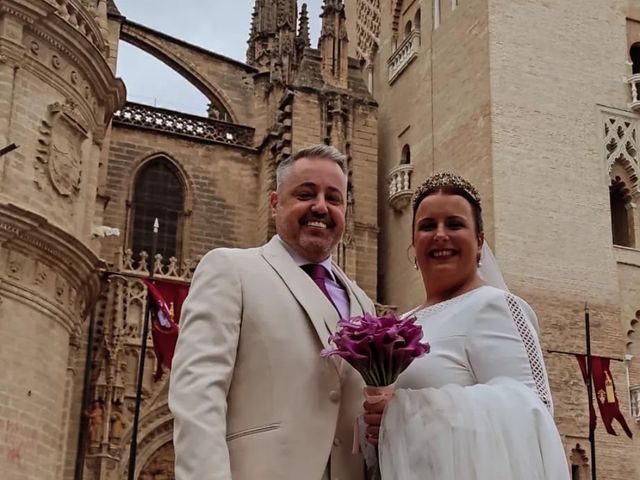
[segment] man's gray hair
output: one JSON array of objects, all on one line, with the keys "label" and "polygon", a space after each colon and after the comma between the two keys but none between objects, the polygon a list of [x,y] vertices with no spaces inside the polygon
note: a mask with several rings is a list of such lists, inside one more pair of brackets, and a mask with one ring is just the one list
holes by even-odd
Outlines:
[{"label": "man's gray hair", "polygon": [[318,158],[332,160],[338,165],[343,172],[346,172],[345,168],[347,161],[347,157],[334,147],[329,145],[322,144],[318,144],[299,150],[279,163],[276,169],[276,188],[279,188],[292,165],[298,160],[302,158]]}]

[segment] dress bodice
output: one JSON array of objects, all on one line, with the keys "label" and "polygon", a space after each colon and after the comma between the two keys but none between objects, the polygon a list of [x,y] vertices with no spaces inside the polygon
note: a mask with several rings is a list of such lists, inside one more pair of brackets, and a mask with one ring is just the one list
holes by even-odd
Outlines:
[{"label": "dress bodice", "polygon": [[397,388],[420,389],[430,387],[438,388],[448,384],[467,386],[487,382],[497,377],[508,377],[521,382],[533,389],[547,406],[551,409],[551,398],[537,331],[537,320],[533,311],[522,299],[510,293],[488,286],[483,286],[451,299],[420,310],[414,313],[424,332],[424,340],[432,346],[430,353],[416,360],[400,376],[396,384]]}]

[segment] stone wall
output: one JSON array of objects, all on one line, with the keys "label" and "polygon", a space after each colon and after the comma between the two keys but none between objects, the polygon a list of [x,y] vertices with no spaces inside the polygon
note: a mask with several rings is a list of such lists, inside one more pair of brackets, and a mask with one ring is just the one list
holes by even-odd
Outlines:
[{"label": "stone wall", "polygon": [[105,225],[121,229],[121,238],[110,238],[103,241],[104,257],[114,262],[114,254],[120,247],[129,248],[132,240],[131,232],[130,205],[136,174],[145,162],[160,155],[170,159],[184,175],[187,188],[187,200],[182,239],[182,260],[193,259],[215,247],[244,247],[257,245],[256,231],[258,194],[258,171],[256,155],[253,150],[216,144],[207,144],[166,134],[116,126],[113,130],[109,154],[108,179],[105,193],[111,198],[104,215]]},{"label": "stone wall", "polygon": [[98,163],[104,143],[106,121],[124,100],[124,87],[113,75],[106,61],[108,49],[103,37],[104,15],[74,0],[62,0],[56,3],[41,1],[4,1],[0,7],[0,146],[15,142],[20,148],[0,158],[0,334],[5,341],[0,349],[0,360],[7,366],[0,379],[0,470],[5,477],[20,480],[61,479],[77,446],[79,407],[72,404],[77,398],[77,381],[84,369],[76,367],[88,311],[98,294],[100,261],[90,246],[98,178]]}]

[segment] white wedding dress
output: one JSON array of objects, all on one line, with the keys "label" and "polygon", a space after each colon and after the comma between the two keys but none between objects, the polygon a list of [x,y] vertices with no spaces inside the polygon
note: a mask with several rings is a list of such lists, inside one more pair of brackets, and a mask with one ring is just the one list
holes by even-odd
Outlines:
[{"label": "white wedding dress", "polygon": [[413,363],[398,379],[396,395],[387,406],[382,423],[380,442],[380,467],[383,480],[569,480],[569,470],[563,447],[553,420],[553,409],[546,371],[538,338],[536,317],[533,311],[523,300],[503,290],[488,286],[484,286],[452,299],[414,312],[424,330],[424,340],[431,344],[431,352]]}]

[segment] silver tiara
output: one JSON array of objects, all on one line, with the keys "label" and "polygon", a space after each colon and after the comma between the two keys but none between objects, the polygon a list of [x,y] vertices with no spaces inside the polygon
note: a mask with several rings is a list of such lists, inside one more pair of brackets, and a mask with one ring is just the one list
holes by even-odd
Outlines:
[{"label": "silver tiara", "polygon": [[479,193],[475,187],[461,176],[448,172],[441,172],[432,175],[425,180],[421,185],[416,188],[413,198],[412,203],[414,209],[417,207],[416,202],[422,200],[429,192],[437,190],[441,188],[451,187],[458,188],[464,191],[475,201],[479,204],[481,201]]}]

